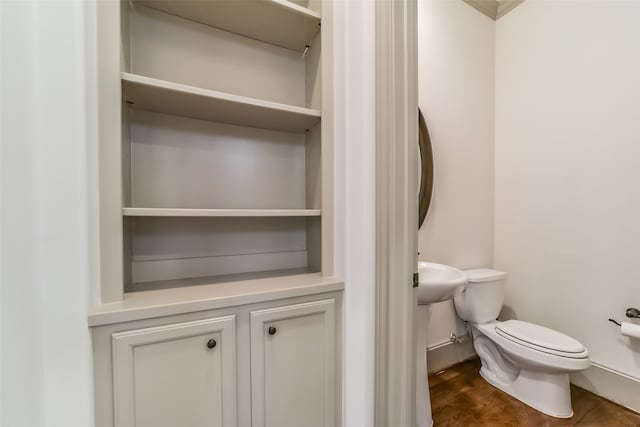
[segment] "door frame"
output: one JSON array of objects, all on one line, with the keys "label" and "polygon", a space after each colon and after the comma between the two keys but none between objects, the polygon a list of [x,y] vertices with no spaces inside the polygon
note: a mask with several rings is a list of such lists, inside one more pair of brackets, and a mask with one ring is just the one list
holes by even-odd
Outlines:
[{"label": "door frame", "polygon": [[333,74],[334,200],[334,268],[336,276],[345,278],[342,362],[338,370],[343,389],[341,404],[342,426],[413,427],[415,422],[415,359],[413,274],[417,266],[418,178],[417,0],[382,0],[378,1],[333,1]]},{"label": "door frame", "polygon": [[387,0],[376,2],[375,11],[376,151],[376,299],[375,423],[375,427],[401,426],[412,427],[415,423],[415,349],[414,314],[416,303],[413,282],[414,273],[417,269],[418,191],[418,115],[417,52],[417,0]]}]

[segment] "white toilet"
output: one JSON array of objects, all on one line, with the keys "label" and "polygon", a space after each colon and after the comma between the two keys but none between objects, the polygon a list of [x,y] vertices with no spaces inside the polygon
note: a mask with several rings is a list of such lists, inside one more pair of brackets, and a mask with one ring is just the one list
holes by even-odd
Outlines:
[{"label": "white toilet", "polygon": [[573,414],[570,396],[569,373],[587,369],[590,365],[588,350],[578,341],[557,331],[533,324],[517,320],[497,321],[496,319],[501,309],[504,297],[505,278],[508,273],[483,268],[464,271],[468,278],[468,283],[462,293],[454,298],[455,307],[459,316],[470,323],[475,349],[482,362],[480,373],[486,381],[542,413],[559,418],[570,418]]}]

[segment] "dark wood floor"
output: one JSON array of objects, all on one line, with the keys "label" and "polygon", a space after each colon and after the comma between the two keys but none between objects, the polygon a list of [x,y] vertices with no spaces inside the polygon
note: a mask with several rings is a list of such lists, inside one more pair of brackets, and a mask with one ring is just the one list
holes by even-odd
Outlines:
[{"label": "dark wood floor", "polygon": [[562,426],[607,427],[640,426],[640,415],[580,388],[572,386],[572,401],[574,416],[570,419],[558,419],[544,415],[488,384],[479,374],[480,363],[479,359],[472,359],[429,377],[434,427],[457,426],[463,427],[478,426],[512,426],[516,427]]}]

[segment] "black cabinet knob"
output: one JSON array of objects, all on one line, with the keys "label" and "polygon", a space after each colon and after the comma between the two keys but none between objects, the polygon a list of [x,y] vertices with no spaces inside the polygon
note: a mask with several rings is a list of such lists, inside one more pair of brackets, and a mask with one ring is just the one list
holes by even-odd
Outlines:
[{"label": "black cabinet knob", "polygon": [[272,326],[268,328],[268,331],[269,335],[275,335],[277,331],[277,328]]},{"label": "black cabinet knob", "polygon": [[217,343],[215,339],[209,339],[207,343],[207,347],[210,349],[212,349],[216,347]]}]

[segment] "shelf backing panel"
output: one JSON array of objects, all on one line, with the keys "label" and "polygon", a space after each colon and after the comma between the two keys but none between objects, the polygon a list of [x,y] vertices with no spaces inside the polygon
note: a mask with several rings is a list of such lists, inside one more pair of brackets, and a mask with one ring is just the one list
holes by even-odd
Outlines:
[{"label": "shelf backing panel", "polygon": [[126,51],[130,56],[124,71],[177,83],[291,105],[304,107],[306,102],[305,87],[305,58],[301,53],[275,46],[215,28],[204,25],[139,5],[134,4],[127,19],[128,30],[123,37],[123,44],[127,45]]},{"label": "shelf backing panel", "polygon": [[[177,281],[199,277],[222,276],[283,270],[319,271],[315,258],[320,251],[319,240],[311,236],[310,242],[307,237],[310,227],[319,227],[320,218],[196,218],[137,217],[125,219],[125,229],[130,233],[127,239],[130,249],[126,252],[130,258],[124,261],[130,265],[127,292],[135,291],[138,283],[166,281]],[[187,286],[190,280],[184,280]]]},{"label": "shelf backing panel", "polygon": [[157,208],[264,209],[306,209],[306,152],[305,135],[243,127],[142,111],[131,109],[130,114],[130,182],[132,207]]}]

